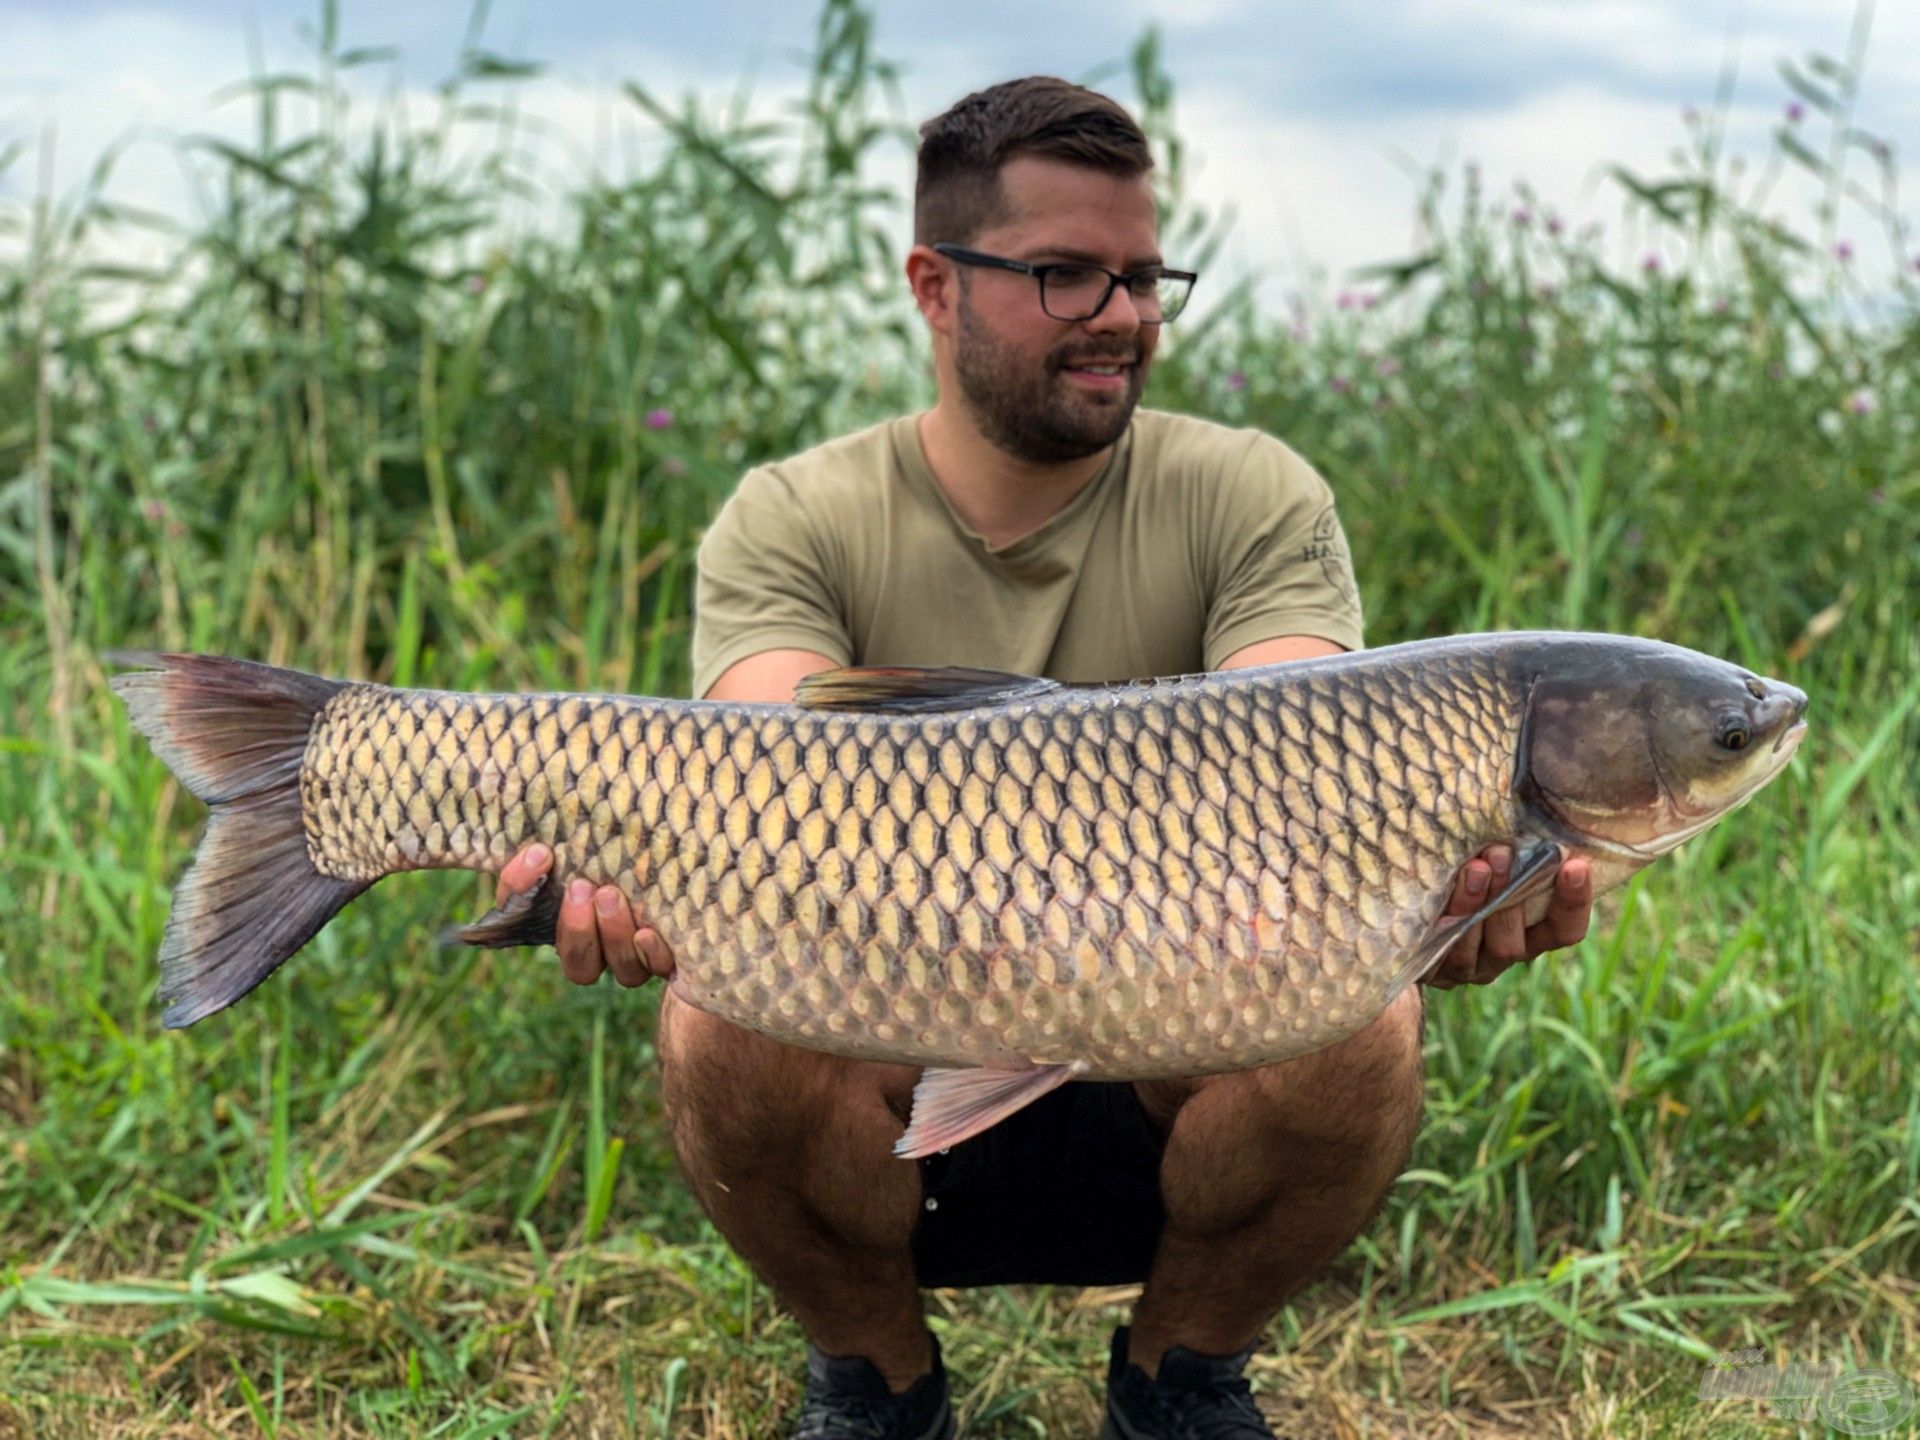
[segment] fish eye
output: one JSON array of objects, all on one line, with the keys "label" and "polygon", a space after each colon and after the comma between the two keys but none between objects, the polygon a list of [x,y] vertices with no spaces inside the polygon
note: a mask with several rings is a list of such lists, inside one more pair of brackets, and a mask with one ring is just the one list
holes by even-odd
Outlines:
[{"label": "fish eye", "polygon": [[1739,751],[1745,749],[1751,738],[1751,733],[1743,718],[1735,716],[1723,717],[1717,729],[1716,741],[1722,748],[1732,751]]}]

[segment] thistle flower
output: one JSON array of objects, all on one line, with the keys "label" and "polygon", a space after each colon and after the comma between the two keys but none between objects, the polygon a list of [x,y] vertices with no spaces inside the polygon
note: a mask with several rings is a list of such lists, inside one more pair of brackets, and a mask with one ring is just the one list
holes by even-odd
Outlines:
[{"label": "thistle flower", "polygon": [[673,424],[674,418],[673,412],[669,409],[663,408],[657,408],[647,412],[643,422],[647,429],[658,431],[668,428]]},{"label": "thistle flower", "polygon": [[1804,119],[1806,112],[1805,106],[1797,100],[1788,102],[1785,108],[1785,117],[1789,124],[1797,124]]}]

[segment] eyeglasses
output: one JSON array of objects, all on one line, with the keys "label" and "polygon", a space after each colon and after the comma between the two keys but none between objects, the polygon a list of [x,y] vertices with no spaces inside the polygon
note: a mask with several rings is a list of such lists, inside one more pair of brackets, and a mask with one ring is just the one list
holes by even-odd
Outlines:
[{"label": "eyeglasses", "polygon": [[1051,319],[1082,322],[1101,314],[1116,287],[1126,285],[1141,324],[1159,324],[1176,318],[1186,304],[1198,274],[1154,266],[1123,274],[1084,262],[1034,264],[988,254],[945,243],[935,243],[931,249],[959,264],[1000,269],[1033,276],[1038,284],[1042,309]]}]

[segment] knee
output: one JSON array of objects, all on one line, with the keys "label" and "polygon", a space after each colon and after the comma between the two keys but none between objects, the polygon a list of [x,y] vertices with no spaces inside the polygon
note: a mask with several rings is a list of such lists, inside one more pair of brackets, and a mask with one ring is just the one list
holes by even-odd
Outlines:
[{"label": "knee", "polygon": [[787,1163],[795,1152],[839,1122],[859,1122],[877,1105],[905,1119],[918,1071],[904,1067],[866,1063],[786,1044],[703,1012],[669,995],[662,1000],[657,1043],[662,1099],[674,1144],[684,1160],[695,1151],[708,1156],[727,1155],[739,1163]]},{"label": "knee", "polygon": [[1424,1001],[1416,989],[1403,993],[1369,1025],[1332,1047],[1258,1071],[1278,1129],[1297,1157],[1302,1150],[1322,1150],[1350,1173],[1384,1172],[1389,1180],[1407,1164],[1419,1126],[1424,1097]]},{"label": "knee", "polygon": [[657,1042],[662,1100],[672,1140],[683,1163],[710,1162],[724,1156],[733,1164],[754,1164],[787,1148],[781,1141],[794,1135],[793,1114],[816,1107],[806,1063],[781,1054],[787,1047],[668,997],[662,1000]]}]

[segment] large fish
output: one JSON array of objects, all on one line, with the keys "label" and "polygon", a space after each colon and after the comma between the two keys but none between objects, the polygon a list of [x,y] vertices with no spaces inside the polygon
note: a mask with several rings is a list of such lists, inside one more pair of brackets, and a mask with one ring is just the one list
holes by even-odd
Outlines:
[{"label": "large fish", "polygon": [[[179,885],[160,954],[165,1024],[184,1027],[242,997],[376,879],[413,868],[496,870],[536,837],[554,849],[546,885],[452,934],[482,946],[549,942],[567,879],[618,884],[674,947],[673,989],[690,1004],[782,1040],[839,1054],[927,1066],[899,1154],[918,1155],[965,1138],[1068,1079],[1195,1075],[1258,1066],[1330,1044],[1370,1023],[1486,912],[1520,903],[1537,919],[1561,862],[1586,855],[1600,892],[1714,823],[1783,770],[1804,734],[1805,694],[1727,662],[1659,642],[1596,634],[1508,633],[1429,641],[1267,668],[1090,687],[980,670],[850,669],[811,677],[790,706],[576,695],[465,695],[347,683],[216,656],[124,654],[116,662],[152,667],[112,677],[138,729],[212,815],[193,864]],[[1473,916],[1444,917],[1460,867],[1494,841],[1515,845],[1510,883]]]}]

